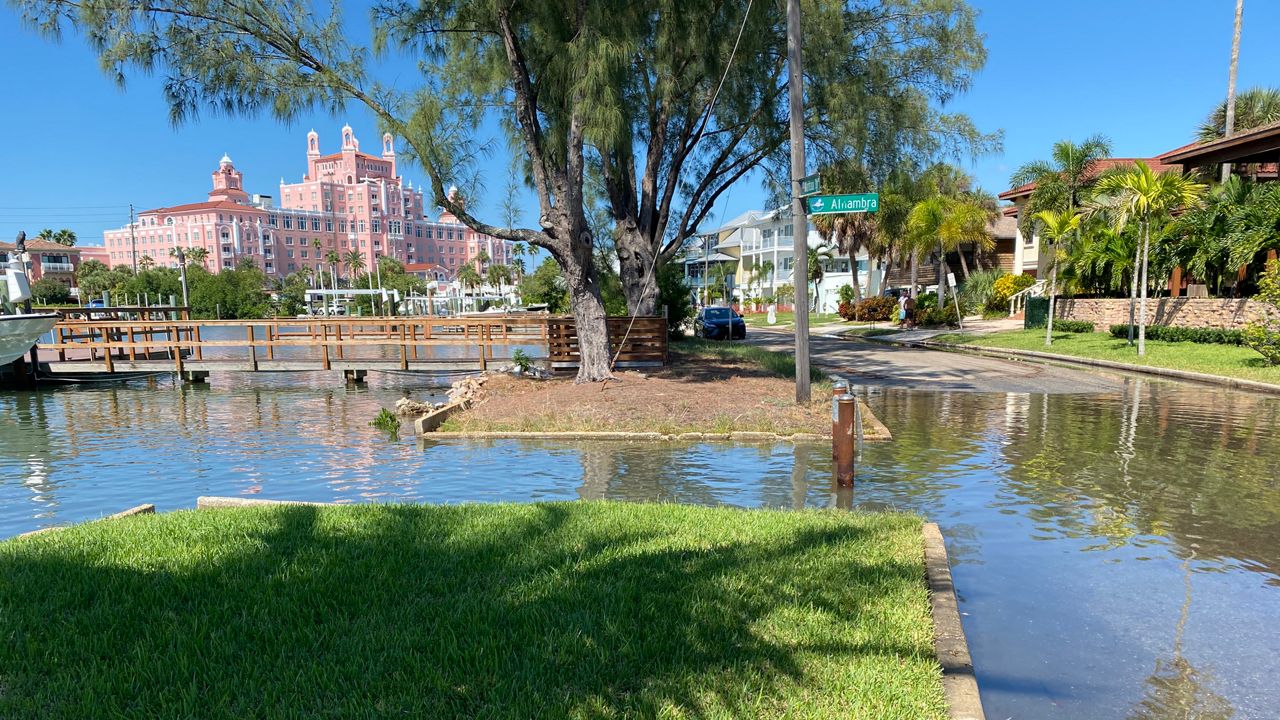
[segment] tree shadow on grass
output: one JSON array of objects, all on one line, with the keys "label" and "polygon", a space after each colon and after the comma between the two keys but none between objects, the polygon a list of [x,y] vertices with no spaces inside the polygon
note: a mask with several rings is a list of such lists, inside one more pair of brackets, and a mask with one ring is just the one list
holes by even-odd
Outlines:
[{"label": "tree shadow on grass", "polygon": [[[907,632],[886,638],[897,606],[921,585],[918,564],[861,559],[855,549],[879,541],[867,526],[823,524],[773,536],[769,542],[736,539],[672,543],[667,533],[696,520],[678,508],[669,527],[632,521],[623,505],[581,518],[565,504],[501,507],[501,518],[469,508],[392,507],[327,509],[297,506],[258,513],[199,513],[180,524],[171,516],[127,521],[147,535],[153,557],[130,559],[127,532],[106,544],[68,543],[0,555],[0,632],[13,640],[0,649],[0,716],[7,717],[578,717],[828,717],[824,712],[793,712],[807,704],[843,717],[885,688],[840,686],[839,674],[865,671],[873,680],[872,662],[889,658],[894,672],[936,673],[929,643]],[[918,717],[922,700],[904,702],[902,717]],[[866,619],[879,633],[847,625]]]}]

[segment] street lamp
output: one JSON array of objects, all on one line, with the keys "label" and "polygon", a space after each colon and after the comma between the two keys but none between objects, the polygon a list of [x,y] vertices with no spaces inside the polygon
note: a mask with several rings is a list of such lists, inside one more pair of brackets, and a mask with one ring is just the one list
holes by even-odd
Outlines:
[{"label": "street lamp", "polygon": [[175,246],[175,253],[179,263],[180,280],[183,299],[183,307],[190,308],[189,297],[188,282],[186,270],[186,256],[185,251],[181,245]]}]

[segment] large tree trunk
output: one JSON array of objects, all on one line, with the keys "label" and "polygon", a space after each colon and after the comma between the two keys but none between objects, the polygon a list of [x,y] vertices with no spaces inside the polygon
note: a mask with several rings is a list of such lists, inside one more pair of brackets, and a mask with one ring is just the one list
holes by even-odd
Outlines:
[{"label": "large tree trunk", "polygon": [[913,298],[917,295],[918,276],[918,267],[916,254],[912,251],[909,264],[910,268],[910,287],[908,292],[908,296]]},{"label": "large tree trunk", "polygon": [[851,284],[854,294],[854,301],[856,302],[862,298],[857,262],[855,256],[855,251],[852,247],[848,255],[849,257],[851,272]]},{"label": "large tree trunk", "polygon": [[963,248],[959,247],[957,251],[964,279],[968,280],[970,276],[969,268],[963,252]]},{"label": "large tree trunk", "polygon": [[1057,264],[1055,256],[1051,271],[1051,277],[1049,287],[1049,303],[1046,327],[1045,346],[1052,346],[1052,334],[1055,309]]},{"label": "large tree trunk", "polygon": [[629,313],[633,315],[655,315],[657,310],[658,290],[655,257],[652,246],[637,229],[620,228],[616,240],[616,248],[619,261],[619,274]]},{"label": "large tree trunk", "polygon": [[561,265],[570,297],[571,308],[574,317],[579,350],[579,368],[575,383],[600,381],[612,378],[611,357],[605,309],[600,292],[600,285],[592,257],[591,243],[574,243],[572,253],[555,257]]},{"label": "large tree trunk", "polygon": [[1127,339],[1130,346],[1134,345],[1136,319],[1135,315],[1138,291],[1138,284],[1142,251],[1141,241],[1139,241],[1136,248],[1134,266],[1132,271],[1130,301],[1129,306],[1129,325],[1127,333]]}]

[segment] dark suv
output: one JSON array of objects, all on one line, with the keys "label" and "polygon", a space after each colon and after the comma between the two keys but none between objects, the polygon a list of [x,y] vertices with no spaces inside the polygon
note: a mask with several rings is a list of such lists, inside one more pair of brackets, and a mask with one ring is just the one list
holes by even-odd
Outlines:
[{"label": "dark suv", "polygon": [[695,336],[711,339],[744,339],[746,335],[746,326],[742,317],[728,307],[704,307],[699,310],[694,320],[694,332]]}]

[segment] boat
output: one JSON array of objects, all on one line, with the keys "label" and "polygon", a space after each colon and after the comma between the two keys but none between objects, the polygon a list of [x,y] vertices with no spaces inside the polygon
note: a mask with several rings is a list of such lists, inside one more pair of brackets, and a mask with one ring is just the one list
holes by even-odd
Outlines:
[{"label": "boat", "polygon": [[34,313],[32,314],[0,314],[0,366],[9,364],[26,354],[37,342],[39,338],[51,330],[60,317],[53,313]]},{"label": "boat", "polygon": [[21,313],[16,310],[17,305],[31,297],[29,284],[21,263],[13,260],[4,274],[4,278],[0,285],[0,367],[14,362],[30,350],[44,334],[50,331],[59,319],[59,315],[55,313]]}]

